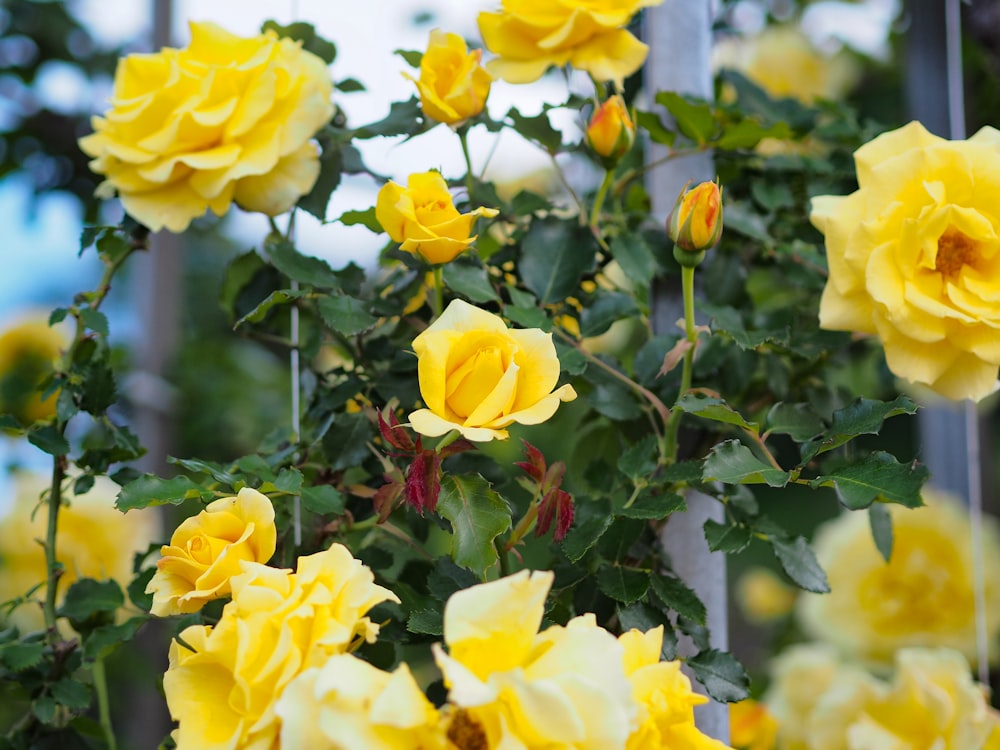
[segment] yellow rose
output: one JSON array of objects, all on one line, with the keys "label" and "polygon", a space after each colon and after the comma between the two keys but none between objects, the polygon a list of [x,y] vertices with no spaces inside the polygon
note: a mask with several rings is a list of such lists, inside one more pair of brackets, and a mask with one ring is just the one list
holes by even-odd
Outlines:
[{"label": "yellow rose", "polygon": [[330,656],[321,667],[308,669],[293,680],[283,691],[275,710],[281,722],[280,746],[287,748],[308,748],[315,750],[444,750],[445,738],[438,712],[421,691],[405,662],[391,673],[382,671],[350,654]]},{"label": "yellow rose", "polygon": [[57,394],[53,393],[43,400],[38,387],[53,371],[59,360],[63,349],[68,343],[65,336],[60,330],[50,327],[44,319],[28,318],[0,332],[0,414],[11,414],[23,423],[28,424],[50,418],[55,414]]},{"label": "yellow rose", "polygon": [[909,381],[925,384],[950,399],[980,399],[995,389],[1000,361],[1000,131],[986,127],[965,141],[948,141],[931,134],[915,121],[897,130],[880,135],[855,153],[859,189],[847,196],[820,196],[813,199],[811,221],[825,236],[830,275],[820,302],[820,323],[822,328],[878,334],[891,372]]},{"label": "yellow rose", "polygon": [[586,139],[592,150],[612,166],[626,153],[631,149],[635,136],[635,128],[621,95],[614,95],[601,104],[591,118],[586,130]]},{"label": "yellow rose", "polygon": [[469,51],[465,42],[459,35],[436,30],[431,31],[428,47],[421,60],[419,80],[403,74],[417,85],[424,114],[430,119],[451,125],[455,125],[479,114],[484,108],[491,87],[492,77],[480,64],[483,50]]},{"label": "yellow rose", "polygon": [[462,215],[455,208],[445,180],[438,171],[410,174],[405,188],[390,180],[379,191],[376,204],[376,219],[394,241],[401,243],[400,249],[419,255],[432,265],[450,262],[473,243],[478,235],[470,235],[473,224],[478,216],[493,217],[499,212],[495,209],[481,207]]},{"label": "yellow rose", "polygon": [[745,618],[750,622],[758,624],[768,623],[788,615],[792,610],[796,600],[797,589],[788,585],[769,569],[757,566],[749,569],[739,578],[736,587],[736,600]]},{"label": "yellow rose", "polygon": [[[847,654],[866,660],[888,664],[897,650],[907,646],[941,646],[955,649],[975,659],[975,638],[973,568],[968,515],[958,501],[924,489],[925,507],[910,509],[888,505],[893,522],[894,542],[890,563],[886,563],[874,544],[865,514],[846,513],[820,528],[815,539],[816,556],[828,575],[831,593],[820,595],[802,592],[797,606],[802,626],[809,634],[833,644]],[[986,586],[986,612],[990,643],[1000,634],[1000,531],[994,518],[986,518],[983,525]]]},{"label": "yellow rose", "polygon": [[639,706],[638,727],[632,730],[626,746],[628,750],[729,750],[728,746],[701,733],[695,725],[694,707],[708,702],[708,698],[693,692],[690,680],[681,670],[680,661],[660,661],[663,635],[663,626],[644,632],[633,630],[623,633],[618,639],[624,650],[623,662],[626,675],[632,686],[633,699]]},{"label": "yellow rose", "polygon": [[639,9],[659,4],[663,0],[503,0],[499,12],[481,12],[478,19],[479,28],[487,48],[500,57],[486,64],[491,73],[511,83],[527,83],[539,79],[549,67],[568,65],[588,73],[596,80],[621,82],[641,67],[648,53],[648,46],[639,41],[625,28]]},{"label": "yellow rose", "polygon": [[552,572],[522,572],[457,592],[445,604],[444,637],[450,653],[435,645],[434,655],[449,690],[450,722],[448,736],[459,750],[505,747],[536,748],[562,747],[580,750],[623,750],[637,711],[623,667],[623,648],[611,634],[597,626],[592,614],[574,618],[565,626],[552,626],[539,634],[545,599],[553,578]]},{"label": "yellow rose", "polygon": [[162,547],[156,573],[147,585],[146,593],[153,593],[152,615],[163,616],[194,612],[210,601],[230,594],[231,577],[243,574],[240,561],[266,563],[274,553],[276,546],[276,531],[273,506],[268,497],[251,488],[242,488],[236,497],[225,497],[214,501],[198,514],[183,521],[172,535],[170,544]]},{"label": "yellow rose", "polygon": [[560,366],[551,335],[538,329],[508,329],[500,318],[460,300],[454,300],[437,320],[414,340],[413,347],[418,357],[418,373],[421,395],[427,407],[409,414],[410,423],[415,431],[432,438],[457,429],[466,439],[479,442],[508,438],[506,427],[515,422],[528,425],[544,422],[554,414],[560,402],[576,399],[576,393],[570,384],[553,391],[559,376]]},{"label": "yellow rose", "polygon": [[692,188],[681,192],[667,221],[667,231],[672,241],[680,248],[688,253],[699,253],[712,247],[720,240],[723,226],[723,212],[720,186],[715,182],[704,182]]},{"label": "yellow rose", "polygon": [[174,734],[179,750],[210,750],[239,747],[276,748],[281,726],[275,707],[285,688],[295,677],[309,668],[322,666],[330,656],[346,653],[361,641],[374,642],[380,628],[365,615],[375,604],[399,600],[388,590],[374,583],[373,573],[337,543],[326,551],[299,558],[296,573],[251,562],[241,562],[244,573],[232,579],[232,597],[216,626],[189,626],[179,636],[193,651],[175,641],[170,644],[169,667],[162,680],[171,716],[180,724]]},{"label": "yellow rose", "polygon": [[778,724],[774,717],[768,710],[766,705],[751,699],[747,699],[730,705],[730,732],[732,745],[739,750],[774,750],[776,741]]},{"label": "yellow rose", "polygon": [[[113,506],[120,487],[107,477],[96,477],[93,489],[79,496],[65,488],[58,519],[57,558],[65,566],[58,585],[60,603],[63,594],[72,583],[82,578],[116,581],[124,590],[133,578],[133,557],[138,552],[143,552],[160,536],[159,516],[153,512],[132,512],[124,515]],[[14,475],[13,505],[0,520],[0,603],[22,596],[41,583],[32,596],[32,600],[12,612],[7,619],[26,632],[44,627],[40,602],[44,601],[47,572],[44,550],[37,540],[46,538],[47,510],[39,505],[41,493],[49,487],[48,477],[20,471]]]},{"label": "yellow rose", "polygon": [[132,54],[119,61],[109,112],[93,119],[94,133],[79,140],[81,149],[93,158],[91,169],[107,178],[97,190],[103,198],[117,192],[127,213],[154,231],[165,227],[178,233],[209,209],[222,217],[234,200],[245,209],[276,215],[288,210],[313,187],[319,172],[317,147],[309,140],[332,117],[332,84],[325,62],[290,39],[280,39],[272,30],[248,40],[231,34],[211,23],[191,23],[191,44],[185,49],[166,48],[155,54]]}]

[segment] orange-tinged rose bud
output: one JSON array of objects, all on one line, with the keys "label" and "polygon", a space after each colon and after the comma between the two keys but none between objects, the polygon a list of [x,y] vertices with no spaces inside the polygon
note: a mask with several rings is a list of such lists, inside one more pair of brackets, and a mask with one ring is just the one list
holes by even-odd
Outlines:
[{"label": "orange-tinged rose bud", "polygon": [[631,149],[635,138],[635,128],[621,95],[614,95],[605,101],[594,114],[587,128],[586,135],[588,144],[604,161],[606,166],[611,167],[625,154]]},{"label": "orange-tinged rose bud", "polygon": [[696,265],[700,261],[704,251],[714,246],[720,239],[723,223],[723,214],[721,196],[721,189],[716,182],[704,182],[690,190],[682,191],[667,221],[667,232],[676,245],[675,258],[683,265]]}]

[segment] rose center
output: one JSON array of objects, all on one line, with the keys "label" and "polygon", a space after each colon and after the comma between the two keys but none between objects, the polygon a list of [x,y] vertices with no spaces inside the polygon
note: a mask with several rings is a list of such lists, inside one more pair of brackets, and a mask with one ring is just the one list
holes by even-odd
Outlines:
[{"label": "rose center", "polygon": [[450,408],[461,417],[468,417],[490,394],[503,376],[506,369],[503,353],[498,347],[488,346],[477,351],[449,376],[447,391],[447,401]]},{"label": "rose center", "polygon": [[974,265],[979,258],[978,247],[976,241],[954,228],[948,228],[938,240],[937,252],[935,260],[935,268],[942,275],[950,278],[958,275],[965,265]]}]

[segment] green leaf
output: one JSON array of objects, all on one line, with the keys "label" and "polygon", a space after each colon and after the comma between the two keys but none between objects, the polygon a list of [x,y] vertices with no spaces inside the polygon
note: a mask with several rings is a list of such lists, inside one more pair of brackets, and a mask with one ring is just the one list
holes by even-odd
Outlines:
[{"label": "green leaf", "polygon": [[[168,463],[178,465],[190,472],[197,473],[204,473],[221,484],[235,489],[237,481],[235,474],[225,467],[215,462],[199,459],[188,459],[172,457],[167,458]],[[273,473],[269,472],[259,478],[264,479],[273,478]],[[240,466],[243,471],[248,470]]]},{"label": "green leaf", "polygon": [[122,623],[105,625],[96,628],[87,635],[83,645],[83,656],[86,661],[93,661],[107,655],[121,645],[130,641],[141,627],[148,621],[147,617],[138,616],[129,619]]},{"label": "green leaf", "polygon": [[744,526],[738,524],[720,523],[708,518],[705,523],[703,529],[708,546],[711,551],[720,551],[730,553],[740,552],[750,544],[752,537],[750,530]]},{"label": "green leaf", "polygon": [[323,515],[339,515],[344,512],[346,500],[342,493],[330,485],[316,485],[318,486],[305,487],[301,488],[301,497],[304,507],[311,512]]},{"label": "green leaf", "polygon": [[609,247],[611,254],[625,273],[628,278],[641,285],[645,285],[650,283],[657,270],[656,261],[651,249],[641,235],[634,233],[629,233],[613,237]]},{"label": "green leaf", "polygon": [[494,543],[495,538],[511,527],[511,511],[505,501],[494,491],[483,477],[476,475],[449,475],[442,478],[437,511],[451,523],[453,532],[451,556],[456,564],[474,571],[481,579],[485,578],[486,570],[497,562],[498,558]]},{"label": "green leaf", "polygon": [[757,423],[748,421],[722,399],[695,392],[687,392],[677,400],[677,407],[683,411],[697,416],[704,419],[738,426],[756,433],[759,427]]},{"label": "green leaf", "polygon": [[46,648],[43,642],[30,642],[16,641],[0,645],[0,663],[7,669],[16,672],[33,667],[41,663]]},{"label": "green leaf", "polygon": [[725,150],[746,149],[754,148],[764,138],[788,139],[791,135],[791,131],[787,123],[781,122],[766,126],[752,119],[745,119],[725,126],[721,136],[713,143],[714,147]]},{"label": "green leaf", "polygon": [[812,487],[834,485],[839,500],[847,509],[856,510],[868,507],[877,500],[899,504],[911,508],[920,507],[923,503],[921,496],[921,489],[929,474],[927,467],[919,464],[900,464],[894,456],[883,451],[878,451],[865,456],[860,462],[841,467],[810,482]]},{"label": "green leaf", "polygon": [[651,572],[649,578],[651,587],[655,595],[666,605],[678,614],[700,624],[705,625],[707,613],[704,605],[696,593],[676,577]]},{"label": "green leaf", "polygon": [[340,186],[345,168],[345,155],[356,150],[352,147],[321,138],[322,152],[319,159],[320,169],[318,177],[309,192],[301,197],[297,202],[297,206],[324,223],[332,194]]},{"label": "green leaf", "polygon": [[134,509],[139,509],[166,504],[179,505],[186,500],[197,498],[208,499],[214,496],[212,492],[203,488],[185,476],[179,476],[168,479],[163,479],[152,474],[145,474],[124,486],[119,493],[115,504],[117,508],[123,512]]},{"label": "green leaf", "polygon": [[744,668],[730,653],[711,649],[702,651],[687,660],[687,665],[693,672],[697,680],[703,685],[710,696],[717,701],[729,703],[739,701],[748,697],[749,678]]},{"label": "green leaf", "polygon": [[109,327],[107,317],[99,311],[86,307],[79,311],[80,319],[87,328],[102,336],[107,337],[109,332]]},{"label": "green leaf", "polygon": [[823,421],[809,403],[792,403],[778,402],[770,409],[765,420],[765,425],[768,432],[788,435],[797,442],[804,442],[812,439],[824,431]]},{"label": "green leaf", "polygon": [[31,444],[48,454],[55,456],[59,456],[68,454],[70,450],[69,443],[59,430],[52,425],[47,424],[36,428],[32,428],[28,433],[28,439]]},{"label": "green leaf", "polygon": [[649,435],[642,440],[631,446],[618,460],[618,470],[634,481],[648,478],[657,468],[658,458],[658,447],[655,435]]},{"label": "green leaf", "polygon": [[264,261],[254,250],[235,257],[226,268],[220,298],[220,304],[223,310],[231,317],[235,317],[235,306],[238,298],[243,289],[251,282],[258,272],[267,267]]},{"label": "green leaf", "polygon": [[82,621],[97,613],[113,612],[125,604],[125,597],[119,585],[114,580],[98,581],[87,577],[76,581],[67,590],[63,603],[58,612],[60,616],[76,621]]},{"label": "green leaf", "polygon": [[50,696],[46,695],[42,695],[32,701],[32,712],[39,721],[43,724],[52,724],[55,718],[57,707],[56,701]]},{"label": "green leaf", "polygon": [[890,561],[894,542],[892,519],[888,509],[884,504],[875,503],[869,507],[869,519],[872,536],[877,548],[887,563]]},{"label": "green leaf", "polygon": [[547,313],[543,310],[537,307],[522,307],[511,305],[507,305],[504,309],[504,315],[513,323],[522,328],[539,328],[545,331],[551,330],[553,324]]},{"label": "green leaf", "polygon": [[525,138],[537,143],[550,153],[556,153],[562,145],[562,133],[553,127],[546,112],[533,116],[522,115],[517,108],[511,108],[507,114],[507,118],[511,121],[512,128]]},{"label": "green leaf", "polygon": [[52,696],[56,701],[72,710],[82,710],[88,708],[91,702],[91,696],[89,687],[83,683],[68,678],[64,678],[51,685],[50,690]]},{"label": "green leaf", "polygon": [[644,492],[638,496],[631,506],[622,508],[616,511],[617,515],[635,519],[661,520],[673,513],[686,510],[686,504],[684,499],[681,495],[674,493],[653,494],[649,492]]},{"label": "green leaf", "polygon": [[699,145],[706,144],[716,129],[715,118],[711,107],[708,103],[694,101],[670,91],[661,91],[655,96],[655,101],[667,108],[677,124],[680,131]]},{"label": "green leaf", "polygon": [[453,262],[444,266],[443,273],[443,279],[448,288],[476,303],[481,303],[497,301],[499,298],[490,281],[486,268],[480,265],[457,262]]},{"label": "green leaf", "polygon": [[807,461],[819,454],[833,449],[862,434],[878,434],[885,419],[902,414],[914,414],[918,406],[906,396],[899,396],[891,402],[860,398],[848,406],[834,412],[830,428],[821,439],[808,446],[803,446],[803,460]]},{"label": "green leaf", "polygon": [[334,330],[346,336],[354,336],[371,330],[378,322],[378,318],[370,314],[363,302],[347,295],[333,295],[331,296],[320,296],[317,300],[317,307],[321,316],[326,324]]},{"label": "green leaf", "polygon": [[403,58],[407,64],[414,68],[419,68],[421,64],[423,53],[415,50],[409,50],[397,49],[393,51],[393,53]]},{"label": "green leaf", "polygon": [[363,92],[367,90],[365,86],[359,80],[352,78],[346,78],[335,82],[335,89],[341,93],[350,93]]},{"label": "green leaf", "polygon": [[264,242],[264,256],[273,266],[290,279],[312,287],[340,289],[340,281],[333,269],[322,259],[301,254],[286,238],[272,234]]},{"label": "green leaf", "polygon": [[306,290],[277,290],[268,295],[268,297],[260,303],[252,310],[234,323],[234,329],[240,327],[248,322],[256,323],[264,319],[268,313],[274,306],[286,304],[293,300],[301,298],[310,293]]},{"label": "green leaf", "polygon": [[777,538],[770,539],[775,555],[789,577],[805,590],[817,593],[828,593],[830,589],[826,575],[816,558],[814,553],[807,541],[804,537],[799,536],[792,540]]},{"label": "green leaf", "polygon": [[586,337],[597,336],[606,332],[612,324],[621,319],[637,315],[639,311],[633,296],[617,292],[600,293],[593,302],[583,309],[580,318],[581,336]]},{"label": "green leaf", "polygon": [[349,210],[344,212],[335,220],[346,226],[363,225],[376,234],[380,234],[385,231],[377,220],[374,206],[364,210]]},{"label": "green leaf", "polygon": [[597,583],[599,590],[607,596],[624,604],[629,604],[640,600],[645,596],[649,586],[649,577],[645,571],[619,566],[607,565],[600,568],[597,573]]},{"label": "green leaf", "polygon": [[646,130],[653,142],[673,146],[676,139],[676,133],[666,128],[663,124],[658,115],[652,112],[638,110],[636,113],[636,126]]},{"label": "green leaf", "polygon": [[422,130],[422,111],[418,97],[415,96],[404,102],[391,102],[389,114],[380,121],[363,126],[354,132],[354,137],[362,140],[378,136],[414,135]]},{"label": "green leaf", "polygon": [[113,228],[108,228],[101,233],[96,242],[96,248],[101,257],[115,263],[132,250],[129,241]]},{"label": "green leaf", "polygon": [[774,487],[783,487],[789,480],[789,473],[773,467],[756,457],[749,449],[737,440],[729,440],[717,445],[705,460],[702,478],[705,481],[718,481],[729,484],[750,484],[765,483]]},{"label": "green leaf", "polygon": [[281,25],[271,19],[262,24],[262,31],[272,30],[280,37],[294,40],[302,43],[302,48],[319,57],[328,65],[335,60],[337,52],[336,47],[333,43],[318,35],[313,25],[305,22],[296,22],[286,25]]},{"label": "green leaf", "polygon": [[592,234],[587,229],[554,217],[549,217],[534,221],[522,241],[522,251],[519,270],[525,285],[544,304],[559,302],[576,292],[582,276],[594,268],[597,246]]},{"label": "green leaf", "polygon": [[127,588],[127,594],[130,601],[137,607],[145,612],[149,612],[152,606],[153,593],[146,593],[146,588],[156,571],[155,565],[140,572],[129,584]]},{"label": "green leaf", "polygon": [[610,514],[598,514],[582,520],[576,520],[562,542],[562,549],[567,558],[573,562],[579,561],[601,538],[611,525],[613,519]]},{"label": "green leaf", "polygon": [[443,635],[443,614],[441,611],[429,610],[418,610],[410,613],[406,625],[407,630],[413,633],[426,634],[435,636],[439,636]]}]

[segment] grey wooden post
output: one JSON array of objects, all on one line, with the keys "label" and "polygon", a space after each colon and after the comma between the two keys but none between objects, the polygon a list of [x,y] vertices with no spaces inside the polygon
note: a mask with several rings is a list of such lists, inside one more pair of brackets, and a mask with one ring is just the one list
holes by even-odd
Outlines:
[{"label": "grey wooden post", "polygon": [[[712,41],[711,30],[712,21],[711,0],[664,0],[662,5],[647,9],[644,22],[644,36],[651,49],[645,70],[645,87],[650,100],[656,91],[667,90],[710,98],[712,93],[711,54]],[[708,517],[721,521],[722,507],[713,499],[698,492],[687,496],[688,511],[671,516],[664,529],[661,540],[677,574],[696,591],[706,605],[712,646],[721,649],[728,648],[728,622],[725,554],[709,552],[702,528]],[[706,153],[670,161],[651,170],[646,183],[651,195],[653,215],[657,220],[665,221],[680,191],[688,180],[699,182],[714,179],[712,157]],[[682,314],[679,289],[658,288],[654,290],[653,329],[659,333],[677,331],[675,324]],[[696,709],[696,722],[704,733],[729,744],[728,705],[711,702]],[[650,143],[646,157],[654,162],[667,154],[666,147]],[[682,656],[693,653],[692,643],[682,641],[678,646]]]}]

